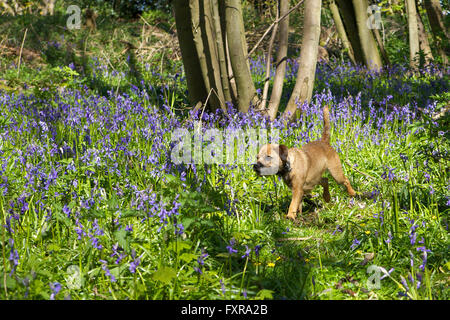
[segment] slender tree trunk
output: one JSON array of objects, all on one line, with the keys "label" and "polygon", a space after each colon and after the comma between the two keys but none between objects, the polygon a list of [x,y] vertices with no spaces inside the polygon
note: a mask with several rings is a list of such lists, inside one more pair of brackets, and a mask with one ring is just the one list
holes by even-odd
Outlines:
[{"label": "slender tree trunk", "polygon": [[[287,17],[279,22],[278,35],[278,51],[276,61],[276,72],[274,78],[273,86],[269,103],[268,108],[268,114],[271,120],[274,120],[278,111],[282,93],[284,81],[287,62],[288,39],[289,31],[289,16],[285,16]],[[279,16],[281,17],[285,15],[289,10],[289,0],[279,0]]]},{"label": "slender tree trunk", "polygon": [[[206,90],[206,96],[204,95],[203,101],[205,101],[207,96],[210,92],[212,87],[208,75],[208,69],[204,46],[202,37],[201,33],[200,20],[200,7],[199,0],[189,0],[189,6],[191,17],[191,24],[193,39],[198,57],[200,67],[201,75],[202,75],[200,79],[197,79],[198,82],[201,78],[205,85],[204,86]],[[210,103],[218,103],[214,96]],[[179,0],[175,3],[180,3],[184,1]]]},{"label": "slender tree trunk", "polygon": [[335,25],[339,36],[343,44],[344,48],[348,54],[353,64],[356,64],[355,55],[354,57],[353,49],[349,40],[342,20],[339,11],[339,9],[336,4],[334,0],[331,0],[329,4],[329,5]]},{"label": "slender tree trunk", "polygon": [[385,65],[390,65],[390,61],[387,53],[384,47],[383,41],[382,41],[379,29],[374,28],[376,29],[372,29],[374,35],[379,49]]},{"label": "slender tree trunk", "polygon": [[372,70],[377,70],[382,67],[382,63],[380,55],[378,51],[377,45],[371,31],[367,26],[368,17],[367,12],[368,4],[367,0],[353,0],[353,4],[356,20],[357,28],[365,63],[368,68]]},{"label": "slender tree trunk", "polygon": [[44,15],[52,15],[54,14],[54,10],[55,0],[44,0],[43,3],[44,3],[43,14]]},{"label": "slender tree trunk", "polygon": [[418,29],[418,33],[420,50],[424,53],[424,65],[428,65],[432,60],[433,62],[433,56],[428,39],[428,37],[420,14],[418,5],[417,0],[416,1],[417,17]]},{"label": "slender tree trunk", "polygon": [[238,109],[243,112],[247,112],[252,101],[255,101],[256,91],[251,75],[247,60],[245,51],[246,45],[243,43],[242,38],[245,34],[242,22],[242,12],[240,0],[225,0],[225,11],[226,31],[229,49],[230,60],[234,76],[236,82],[237,92]]},{"label": "slender tree trunk", "polygon": [[283,118],[287,120],[293,120],[299,117],[301,113],[301,110],[297,110],[298,103],[302,103],[311,99],[313,90],[317,60],[318,47],[320,36],[321,0],[305,0],[305,11],[301,51],[299,61],[299,67],[296,80],[296,83],[291,96],[284,113]]},{"label": "slender tree trunk", "polygon": [[199,0],[200,18],[200,22],[201,36],[205,53],[207,69],[206,75],[209,79],[210,87],[207,91],[211,90],[210,98],[213,109],[220,107],[223,109],[225,105],[225,100],[223,92],[222,83],[219,64],[215,38],[212,34],[215,34],[212,16],[212,12],[210,4],[210,0]]},{"label": "slender tree trunk", "polygon": [[[266,56],[266,73],[265,75],[263,91],[261,103],[259,106],[260,111],[261,110],[266,111],[266,107],[268,94],[269,90],[270,80],[271,62],[273,45],[275,41],[275,38],[277,34],[278,27],[278,23],[276,23],[272,30],[272,34],[269,43]],[[279,15],[278,13],[279,11],[277,6],[276,20],[278,20]]]},{"label": "slender tree trunk", "polygon": [[228,76],[230,88],[231,100],[233,104],[237,106],[237,89],[231,65],[227,35],[226,31],[225,10],[225,4],[223,0],[219,0],[218,3],[219,12],[222,35],[222,38],[224,42],[224,50],[226,62]]},{"label": "slender tree trunk", "polygon": [[419,53],[420,49],[419,44],[418,28],[415,1],[416,0],[405,0],[406,7],[407,11],[408,21],[409,45],[410,47],[410,65],[413,69],[417,69],[419,66]]},{"label": "slender tree trunk", "polygon": [[338,5],[339,10],[347,35],[352,47],[354,56],[357,63],[361,64],[365,64],[364,56],[359,36],[358,35],[358,28],[356,22],[355,16],[355,12],[351,1],[347,0],[336,0],[336,4]]},{"label": "slender tree trunk", "polygon": [[444,64],[448,64],[448,58],[446,53],[446,49],[448,49],[449,44],[447,31],[444,24],[443,19],[442,9],[439,0],[424,0],[424,4],[433,34],[436,46]]},{"label": "slender tree trunk", "polygon": [[231,97],[230,85],[228,75],[227,63],[226,58],[225,49],[222,30],[220,20],[218,0],[212,0],[213,15],[214,27],[216,42],[217,51],[220,70],[221,79],[224,97],[225,101],[231,102],[232,98]]},{"label": "slender tree trunk", "polygon": [[179,1],[177,0],[173,2],[177,32],[187,83],[188,91],[188,95],[191,105],[195,105],[200,101],[205,101],[207,95],[202,73],[201,70],[199,58],[194,40],[193,28],[191,26],[192,19],[191,14],[190,7],[185,4],[184,1]]},{"label": "slender tree trunk", "polygon": [[13,7],[9,5],[7,0],[0,0],[0,7],[4,7],[2,8],[7,11],[10,15],[15,16],[16,16],[16,12],[13,8]]}]

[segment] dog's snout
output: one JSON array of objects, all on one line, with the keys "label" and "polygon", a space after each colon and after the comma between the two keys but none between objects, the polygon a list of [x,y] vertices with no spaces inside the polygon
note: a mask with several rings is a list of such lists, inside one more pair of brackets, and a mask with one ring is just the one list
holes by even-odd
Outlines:
[{"label": "dog's snout", "polygon": [[257,171],[260,169],[261,165],[258,161],[257,163],[253,164],[253,168],[256,172]]}]

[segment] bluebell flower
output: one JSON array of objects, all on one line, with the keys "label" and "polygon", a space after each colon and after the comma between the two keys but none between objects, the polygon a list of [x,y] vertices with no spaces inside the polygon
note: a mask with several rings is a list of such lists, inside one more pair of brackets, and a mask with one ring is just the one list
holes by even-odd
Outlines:
[{"label": "bluebell flower", "polygon": [[63,208],[63,213],[66,214],[67,217],[70,218],[71,209],[66,205],[68,204],[65,204]]},{"label": "bluebell flower", "polygon": [[131,273],[135,273],[138,266],[139,266],[140,262],[141,256],[137,257],[135,257],[136,253],[132,248],[131,255],[134,260],[131,262],[130,263],[129,269]]},{"label": "bluebell flower", "polygon": [[226,289],[224,283],[222,279],[220,279],[219,282],[220,282],[222,294],[225,295],[226,291]]},{"label": "bluebell flower", "polygon": [[256,245],[254,248],[255,253],[256,257],[258,257],[260,253],[260,250],[262,246],[260,245]]},{"label": "bluebell flower", "polygon": [[245,254],[241,256],[242,259],[245,258],[249,257],[250,252],[251,254],[251,249],[249,249],[247,245],[245,245],[246,249],[245,253],[243,253]]},{"label": "bluebell flower", "polygon": [[56,293],[57,295],[61,289],[61,284],[57,282],[52,282],[54,283],[50,283],[49,285],[52,292],[50,296],[50,300],[55,300]]},{"label": "bluebell flower", "polygon": [[112,275],[110,271],[107,267],[107,262],[104,260],[101,259],[99,260],[102,264],[102,268],[105,272],[105,275],[109,277],[110,277],[110,281],[112,282],[116,282],[116,279],[114,275]]},{"label": "bluebell flower", "polygon": [[225,248],[227,249],[229,254],[232,254],[237,252],[237,250],[233,248],[233,247],[235,243],[235,239],[233,238],[232,238],[229,243],[231,244]]},{"label": "bluebell flower", "polygon": [[355,238],[353,241],[351,246],[350,247],[353,251],[360,243],[360,241],[359,240]]}]

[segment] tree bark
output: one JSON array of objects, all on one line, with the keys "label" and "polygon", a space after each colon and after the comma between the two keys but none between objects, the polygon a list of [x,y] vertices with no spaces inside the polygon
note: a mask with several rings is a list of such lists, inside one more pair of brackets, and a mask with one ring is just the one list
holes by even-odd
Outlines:
[{"label": "tree bark", "polygon": [[384,47],[383,41],[382,41],[380,33],[378,29],[372,29],[374,35],[379,49],[385,65],[390,65],[390,61],[387,53]]},{"label": "tree bark", "polygon": [[225,13],[226,31],[229,49],[229,55],[237,89],[237,99],[239,112],[247,112],[250,106],[250,103],[255,101],[256,91],[247,61],[245,50],[246,46],[243,42],[242,38],[245,34],[242,21],[242,12],[240,0],[225,0]]},{"label": "tree bark", "polygon": [[225,100],[223,92],[218,56],[215,39],[215,30],[214,28],[210,0],[199,0],[200,18],[201,37],[203,42],[203,46],[205,50],[205,54],[207,70],[206,75],[209,78],[210,88],[207,88],[213,110],[220,108],[224,109],[225,105]]},{"label": "tree bark", "polygon": [[367,0],[353,0],[353,4],[356,20],[357,28],[365,63],[367,67],[371,70],[377,70],[382,67],[382,63],[380,55],[378,51],[377,45],[371,31],[367,26],[367,22],[368,18],[367,13],[368,4]]},{"label": "tree bark", "polygon": [[419,53],[420,49],[419,44],[418,28],[415,1],[416,0],[405,0],[406,7],[408,19],[408,32],[409,36],[410,56],[410,65],[413,69],[417,69],[419,66]]},{"label": "tree bark", "polygon": [[338,5],[339,10],[347,35],[352,47],[354,56],[357,63],[361,64],[365,64],[365,62],[360,40],[358,34],[358,28],[356,22],[355,16],[355,12],[351,1],[345,0],[336,0],[336,4]]},{"label": "tree bark", "polygon": [[221,24],[220,20],[218,0],[212,0],[212,4],[214,27],[214,32],[216,40],[216,45],[220,70],[223,91],[225,102],[230,102],[232,101],[230,88],[230,84],[228,76],[227,62],[226,59],[225,48]]},{"label": "tree bark", "polygon": [[356,64],[355,55],[354,57],[353,49],[349,40],[342,20],[339,11],[339,9],[336,4],[334,0],[331,0],[329,4],[330,9],[339,37],[341,40],[343,44],[344,48],[349,56],[350,60],[355,64]]},{"label": "tree bark", "polygon": [[[278,23],[276,23],[272,30],[272,34],[269,43],[266,56],[266,72],[264,82],[263,92],[262,96],[261,103],[258,108],[259,109],[265,111],[266,111],[267,100],[269,89],[270,81],[271,61],[273,45],[275,41],[275,38],[277,34],[278,27]],[[278,8],[277,6],[276,21],[277,21],[279,17],[278,11],[279,12]]]},{"label": "tree bark", "polygon": [[[270,99],[268,107],[268,115],[272,121],[276,118],[281,98],[283,87],[284,81],[287,62],[288,39],[289,31],[289,16],[285,16],[287,17],[279,22],[278,35],[278,51],[276,61],[276,70]],[[279,5],[279,16],[281,17],[285,15],[289,10],[289,0],[280,0]]]},{"label": "tree bark", "polygon": [[448,64],[448,58],[446,53],[446,49],[448,49],[449,43],[448,38],[449,38],[443,21],[443,17],[442,10],[439,0],[424,0],[424,4],[433,34],[434,39],[443,63],[446,65]]},{"label": "tree bark", "polygon": [[420,14],[417,0],[416,1],[416,6],[417,12],[416,10],[417,15],[418,31],[419,42],[420,50],[423,52],[425,61],[424,60],[424,65],[428,65],[432,60],[433,62],[433,56],[426,31]]},{"label": "tree bark", "polygon": [[55,0],[43,0],[44,6],[42,14],[45,15],[52,15],[54,14],[54,10]]},{"label": "tree bark", "polygon": [[202,73],[201,70],[199,58],[194,41],[194,34],[191,25],[192,20],[190,8],[182,1],[177,0],[173,2],[177,32],[187,83],[189,100],[191,105],[195,105],[200,101],[204,101],[207,95]]},{"label": "tree bark", "polygon": [[320,36],[321,0],[306,0],[305,3],[303,33],[298,73],[297,74],[296,83],[283,116],[284,119],[292,121],[300,116],[302,110],[297,110],[298,103],[302,103],[311,99],[313,90],[317,60],[318,47]]}]

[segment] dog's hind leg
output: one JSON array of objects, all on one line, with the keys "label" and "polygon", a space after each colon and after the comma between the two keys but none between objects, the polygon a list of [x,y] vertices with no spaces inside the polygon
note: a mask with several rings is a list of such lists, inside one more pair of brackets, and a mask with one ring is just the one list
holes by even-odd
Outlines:
[{"label": "dog's hind leg", "polygon": [[320,183],[323,188],[323,197],[325,202],[330,202],[331,198],[329,191],[328,179],[324,177],[322,177],[320,181]]},{"label": "dog's hind leg", "polygon": [[355,191],[352,187],[347,177],[345,177],[340,160],[337,154],[336,154],[332,162],[332,166],[331,164],[328,168],[328,170],[334,179],[338,184],[342,184],[346,187],[348,194],[352,197],[356,195]]}]

